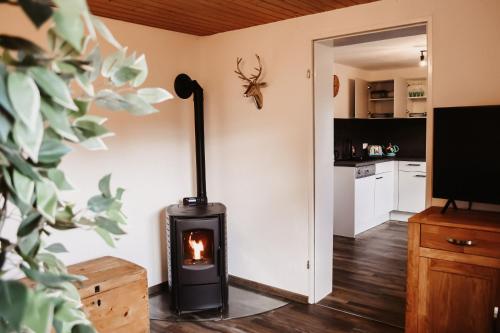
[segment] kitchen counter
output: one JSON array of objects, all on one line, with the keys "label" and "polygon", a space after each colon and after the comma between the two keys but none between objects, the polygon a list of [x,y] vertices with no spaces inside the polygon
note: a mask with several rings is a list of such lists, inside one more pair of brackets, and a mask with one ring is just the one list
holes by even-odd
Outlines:
[{"label": "kitchen counter", "polygon": [[371,165],[384,162],[391,161],[405,161],[426,162],[425,157],[401,157],[397,156],[395,157],[386,157],[364,160],[340,160],[334,162],[334,166],[347,167],[357,167]]}]

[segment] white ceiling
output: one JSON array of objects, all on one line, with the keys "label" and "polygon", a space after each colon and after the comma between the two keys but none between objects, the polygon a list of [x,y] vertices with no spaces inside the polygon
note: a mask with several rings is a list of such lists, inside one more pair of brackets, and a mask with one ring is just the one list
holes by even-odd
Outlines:
[{"label": "white ceiling", "polygon": [[338,46],[334,47],[334,55],[336,63],[367,70],[377,70],[395,68],[414,67],[419,66],[420,56],[420,50],[427,50],[427,39],[425,34],[401,37],[343,46]]}]

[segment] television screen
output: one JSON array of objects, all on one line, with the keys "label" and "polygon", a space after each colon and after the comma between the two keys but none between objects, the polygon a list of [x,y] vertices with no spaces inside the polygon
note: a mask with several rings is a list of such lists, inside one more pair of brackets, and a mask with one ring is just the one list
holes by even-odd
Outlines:
[{"label": "television screen", "polygon": [[482,106],[439,108],[434,109],[434,136],[433,159],[433,197],[457,200],[500,204],[500,105],[498,106]]}]

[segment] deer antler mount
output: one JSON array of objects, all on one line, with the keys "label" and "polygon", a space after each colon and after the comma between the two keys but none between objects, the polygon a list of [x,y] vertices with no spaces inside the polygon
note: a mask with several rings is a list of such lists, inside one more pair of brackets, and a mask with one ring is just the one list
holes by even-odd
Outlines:
[{"label": "deer antler mount", "polygon": [[247,84],[243,85],[246,89],[243,96],[253,98],[258,110],[262,109],[263,103],[263,97],[260,88],[266,86],[266,83],[260,81],[262,72],[262,66],[260,58],[257,54],[256,56],[258,63],[258,67],[255,67],[256,73],[248,77],[244,74],[240,68],[243,59],[238,57],[237,60],[237,69],[235,72],[241,80],[242,79]]}]

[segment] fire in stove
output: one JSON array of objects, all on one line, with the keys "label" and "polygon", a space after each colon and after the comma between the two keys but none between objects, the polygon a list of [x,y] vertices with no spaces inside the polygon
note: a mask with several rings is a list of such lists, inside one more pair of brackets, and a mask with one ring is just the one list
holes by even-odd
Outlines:
[{"label": "fire in stove", "polygon": [[197,229],[191,230],[184,231],[183,236],[184,258],[183,264],[186,266],[193,265],[209,265],[213,264],[214,260],[213,237],[213,231],[205,229]]},{"label": "fire in stove", "polygon": [[192,239],[192,237],[193,233],[190,233],[189,238],[189,244],[193,251],[193,260],[199,260],[203,259],[202,255],[201,254],[204,250],[204,245],[202,240],[196,241]]}]

